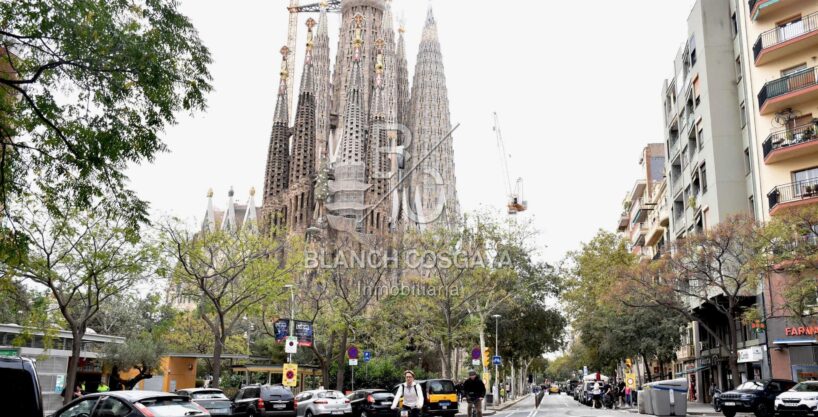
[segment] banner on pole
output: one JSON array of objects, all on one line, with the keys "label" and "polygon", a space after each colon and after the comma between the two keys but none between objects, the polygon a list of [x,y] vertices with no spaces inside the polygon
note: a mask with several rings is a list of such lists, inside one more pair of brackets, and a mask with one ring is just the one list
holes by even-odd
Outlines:
[{"label": "banner on pole", "polygon": [[282,343],[289,335],[289,319],[278,319],[274,324],[274,330],[276,342]]},{"label": "banner on pole", "polygon": [[295,320],[295,328],[294,333],[298,340],[298,345],[308,347],[312,346],[314,340],[313,323],[308,321],[303,321]]},{"label": "banner on pole", "polygon": [[286,363],[283,366],[283,370],[282,385],[290,387],[295,387],[299,384],[297,382],[298,364]]}]

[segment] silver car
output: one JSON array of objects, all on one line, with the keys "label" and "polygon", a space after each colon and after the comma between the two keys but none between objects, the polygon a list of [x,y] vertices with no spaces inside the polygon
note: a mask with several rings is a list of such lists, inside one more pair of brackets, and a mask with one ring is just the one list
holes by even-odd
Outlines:
[{"label": "silver car", "polygon": [[300,393],[295,399],[296,405],[296,417],[303,417],[328,416],[350,417],[352,414],[352,407],[349,399],[344,396],[340,391],[330,390],[312,390]]}]

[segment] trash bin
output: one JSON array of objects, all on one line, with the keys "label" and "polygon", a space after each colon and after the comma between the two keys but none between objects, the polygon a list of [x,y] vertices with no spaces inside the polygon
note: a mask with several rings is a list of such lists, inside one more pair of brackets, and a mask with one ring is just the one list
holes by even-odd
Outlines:
[{"label": "trash bin", "polygon": [[651,399],[651,391],[649,385],[645,385],[642,390],[637,391],[637,402],[638,410],[640,414],[653,414]]},{"label": "trash bin", "polygon": [[485,396],[484,401],[486,404],[490,404],[493,405],[493,394],[491,393],[487,393]]},{"label": "trash bin", "polygon": [[666,380],[655,382],[650,384],[650,399],[652,411],[650,414],[661,416],[685,416],[687,403],[687,380],[683,378],[682,379]]}]

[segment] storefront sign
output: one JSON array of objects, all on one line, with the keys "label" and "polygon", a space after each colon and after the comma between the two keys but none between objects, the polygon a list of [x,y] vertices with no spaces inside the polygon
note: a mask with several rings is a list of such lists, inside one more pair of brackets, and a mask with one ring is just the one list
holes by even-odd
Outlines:
[{"label": "storefront sign", "polygon": [[758,346],[749,348],[745,349],[738,350],[738,363],[742,363],[757,362],[762,361],[763,357],[763,351],[761,347]]},{"label": "storefront sign", "polygon": [[800,326],[796,327],[785,327],[785,336],[797,336],[810,335],[814,335],[818,336],[818,326]]}]

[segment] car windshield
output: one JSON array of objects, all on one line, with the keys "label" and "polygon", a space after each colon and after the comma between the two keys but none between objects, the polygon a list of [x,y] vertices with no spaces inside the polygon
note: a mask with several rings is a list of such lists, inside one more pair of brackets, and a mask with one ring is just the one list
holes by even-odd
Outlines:
[{"label": "car windshield", "polygon": [[205,399],[228,399],[222,392],[216,391],[206,391],[204,392],[194,392],[191,397],[198,400]]},{"label": "car windshield", "polygon": [[740,385],[735,389],[738,390],[763,390],[763,385],[761,382],[755,381],[749,381]]},{"label": "car windshield", "polygon": [[387,392],[377,392],[372,394],[373,398],[377,400],[389,399],[393,399],[394,397],[395,396],[391,393]]},{"label": "car windshield", "polygon": [[317,394],[318,399],[319,398],[336,399],[342,399],[346,397],[340,392],[338,391],[324,391],[326,392],[321,392]]},{"label": "car windshield", "polygon": [[452,382],[447,380],[436,380],[429,382],[429,392],[432,394],[437,394],[452,393],[456,391]]},{"label": "car windshield", "polygon": [[818,382],[803,382],[796,385],[791,389],[792,391],[805,392],[818,392]]}]

